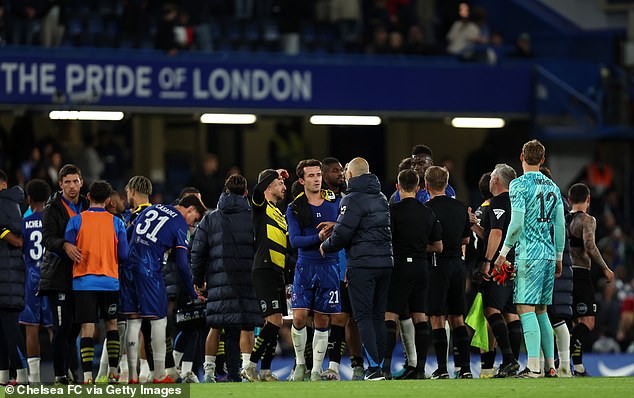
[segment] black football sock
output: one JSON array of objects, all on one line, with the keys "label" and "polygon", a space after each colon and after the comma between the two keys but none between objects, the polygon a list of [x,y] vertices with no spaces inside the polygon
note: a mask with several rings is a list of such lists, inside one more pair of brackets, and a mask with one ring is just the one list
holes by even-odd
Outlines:
[{"label": "black football sock", "polygon": [[432,334],[432,338],[436,356],[439,371],[447,372],[447,351],[448,347],[446,331],[443,327],[438,329],[433,329]]},{"label": "black football sock", "polygon": [[424,372],[426,363],[427,355],[431,341],[431,328],[429,322],[419,322],[414,325],[415,329],[415,341],[417,356],[417,368],[420,372]]},{"label": "black football sock", "polygon": [[118,330],[114,330],[106,332],[106,346],[108,357],[109,367],[113,368],[117,368],[119,360],[120,349],[120,345],[119,334]]},{"label": "black football sock", "polygon": [[493,351],[489,351],[481,353],[481,369],[492,369],[494,366],[496,354],[496,350],[491,350]]},{"label": "black football sock", "polygon": [[396,344],[396,322],[390,320],[385,322],[387,331],[386,340],[386,349],[382,368],[390,373],[391,369],[391,364],[393,351]]},{"label": "black football sock", "polygon": [[503,363],[506,364],[511,363],[515,358],[513,352],[511,348],[509,337],[509,332],[506,325],[505,321],[500,313],[494,313],[487,318],[495,337],[503,357]]},{"label": "black football sock", "polygon": [[454,343],[458,349],[458,355],[459,361],[456,366],[460,366],[462,371],[470,370],[470,341],[466,327],[467,326],[461,326],[456,328],[452,331]]},{"label": "black football sock", "polygon": [[508,328],[510,346],[514,357],[517,361],[519,358],[520,351],[523,340],[523,334],[521,322],[520,320],[516,320],[511,322],[507,324],[507,330]]},{"label": "black football sock", "polygon": [[267,349],[270,342],[274,340],[276,341],[279,328],[275,325],[269,322],[267,322],[265,326],[261,329],[260,333],[256,339],[250,358],[250,362],[257,363],[262,358]]},{"label": "black football sock", "polygon": [[[94,343],[93,338],[89,337],[82,337],[80,340],[80,351],[82,363],[83,372],[93,372],[94,348]],[[86,382],[89,380],[83,380]]]},{"label": "black football sock", "polygon": [[331,325],[330,329],[328,356],[331,362],[341,363],[341,359],[345,348],[345,329],[343,326]]},{"label": "black football sock", "polygon": [[590,333],[590,329],[583,323],[579,323],[575,326],[574,326],[571,332],[571,344],[570,348],[572,360],[573,365],[583,365],[583,345],[587,338]]}]

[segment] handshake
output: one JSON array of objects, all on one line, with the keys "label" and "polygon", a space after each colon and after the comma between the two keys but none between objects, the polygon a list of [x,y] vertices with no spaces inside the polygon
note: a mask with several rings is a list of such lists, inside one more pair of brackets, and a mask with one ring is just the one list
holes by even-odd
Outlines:
[{"label": "handshake", "polygon": [[491,279],[499,285],[505,285],[506,281],[510,281],[514,280],[516,275],[516,271],[514,265],[506,261],[502,265],[500,270],[494,268],[491,274]]}]

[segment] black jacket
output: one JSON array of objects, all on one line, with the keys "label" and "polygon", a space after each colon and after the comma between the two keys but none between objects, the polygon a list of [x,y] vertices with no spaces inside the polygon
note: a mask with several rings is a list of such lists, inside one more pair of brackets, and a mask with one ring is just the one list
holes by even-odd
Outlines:
[{"label": "black jacket", "polygon": [[[49,295],[53,293],[72,291],[72,271],[73,263],[63,250],[65,230],[70,217],[66,209],[62,203],[62,192],[56,192],[49,199],[43,213],[42,227],[43,233],[43,243],[46,250],[40,268],[40,282],[38,295]],[[79,203],[81,203],[82,211],[89,208],[89,202],[84,196],[80,196]]]},{"label": "black jacket", "polygon": [[340,203],[340,212],[332,236],[323,242],[323,250],[327,252],[333,252],[346,248],[347,268],[384,268],[393,267],[390,221],[390,214],[387,200],[381,191],[380,182],[374,174],[364,174],[350,179],[346,196],[343,197]]},{"label": "black jacket", "polygon": [[259,302],[256,298],[251,275],[254,255],[254,240],[251,219],[251,211],[247,197],[225,193],[220,196],[217,209],[205,216],[198,226],[194,235],[191,253],[191,261],[194,283],[199,287],[206,281],[208,290],[207,299],[207,323],[213,327],[245,326],[249,328],[263,324]]},{"label": "black jacket", "polygon": [[[566,228],[565,243],[562,261],[562,273],[560,277],[555,279],[553,293],[552,304],[548,307],[548,311],[551,316],[567,319],[571,318],[573,314],[572,308],[573,300],[573,278],[572,261],[570,253],[569,234],[568,228]],[[563,199],[565,215],[570,214],[570,207],[567,200]]]},{"label": "black jacket", "polygon": [[[0,240],[0,310],[19,311],[24,310],[25,274],[25,266],[22,254],[22,248],[12,246],[4,240]],[[24,191],[18,185],[13,187],[0,191],[0,228],[5,229],[20,237],[22,236],[22,221],[20,205],[24,200]]]}]

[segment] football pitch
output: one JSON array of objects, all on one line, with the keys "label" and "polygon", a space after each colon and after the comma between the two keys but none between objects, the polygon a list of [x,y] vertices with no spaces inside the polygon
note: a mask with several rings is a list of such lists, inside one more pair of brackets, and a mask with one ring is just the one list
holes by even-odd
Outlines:
[{"label": "football pitch", "polygon": [[190,398],[224,397],[247,398],[317,397],[321,398],[342,397],[351,398],[394,397],[398,398],[413,397],[421,398],[428,397],[439,398],[443,397],[460,398],[486,397],[493,398],[537,398],[590,397],[594,398],[613,397],[632,397],[634,390],[634,377],[595,377],[591,378],[527,379],[484,379],[462,380],[362,381],[323,382],[315,383],[308,382],[244,383],[192,384],[190,392]]}]

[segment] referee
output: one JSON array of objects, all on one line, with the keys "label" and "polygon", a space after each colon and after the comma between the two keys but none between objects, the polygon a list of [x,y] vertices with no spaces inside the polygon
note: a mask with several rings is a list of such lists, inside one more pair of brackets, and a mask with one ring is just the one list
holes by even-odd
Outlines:
[{"label": "referee", "polygon": [[452,332],[454,344],[458,350],[458,354],[455,360],[456,366],[461,368],[457,378],[471,379],[472,375],[470,369],[470,347],[468,334],[464,321],[466,272],[463,257],[463,245],[468,244],[471,233],[471,225],[466,206],[462,203],[446,195],[445,191],[448,183],[449,173],[444,167],[432,166],[425,171],[425,184],[431,198],[427,204],[432,210],[441,224],[443,251],[430,266],[429,300],[428,312],[431,317],[432,331],[432,337],[438,363],[438,368],[432,375],[432,379],[449,379],[447,368],[447,339],[444,322],[448,318]]}]

